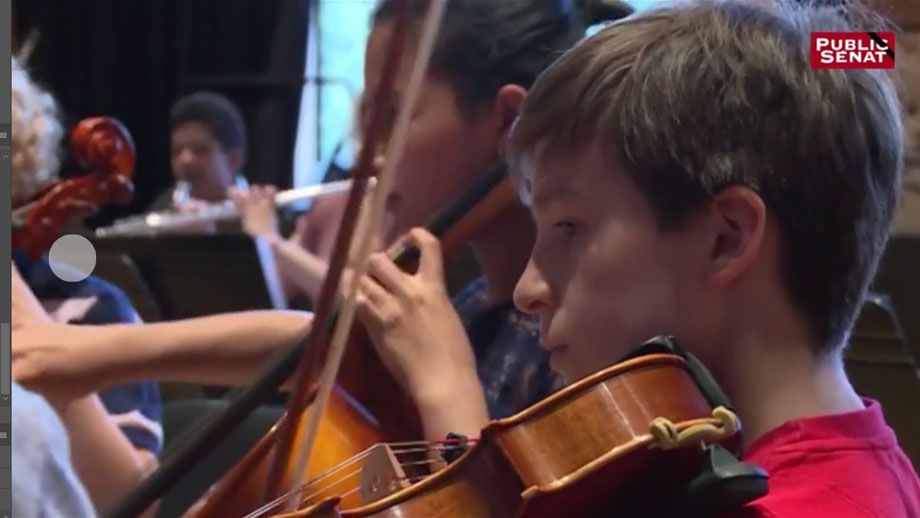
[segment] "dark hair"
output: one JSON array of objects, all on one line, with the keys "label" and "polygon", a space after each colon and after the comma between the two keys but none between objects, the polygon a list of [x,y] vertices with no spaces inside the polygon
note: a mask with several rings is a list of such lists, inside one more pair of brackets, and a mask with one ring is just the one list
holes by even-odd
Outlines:
[{"label": "dark hair", "polygon": [[[432,73],[445,79],[454,89],[462,106],[470,110],[483,102],[490,102],[502,86],[513,83],[528,89],[540,73],[564,52],[585,36],[586,27],[605,21],[619,19],[630,14],[633,9],[622,1],[613,0],[449,0],[431,60]],[[399,2],[408,1],[412,20],[418,21],[431,0],[381,0],[372,16],[375,24],[394,17],[399,11]]]},{"label": "dark hair", "polygon": [[236,105],[226,97],[217,93],[209,91],[199,91],[180,98],[173,106],[170,113],[170,127],[173,131],[178,125],[188,122],[199,122],[208,126],[224,150],[245,148],[246,142],[246,128],[241,115]]},{"label": "dark hair", "polygon": [[784,283],[794,304],[804,313],[823,353],[845,342],[886,243],[900,186],[903,144],[897,97],[890,77],[882,70],[818,70],[810,66],[810,35],[812,31],[879,30],[885,23],[853,4],[842,17],[837,7],[788,4],[754,5],[730,1],[687,4],[646,12],[619,23],[590,38],[552,65],[535,83],[511,135],[509,154],[516,162],[527,165],[527,155],[539,142],[547,142],[547,149],[572,152],[589,145],[601,145],[610,162],[620,163],[652,206],[664,231],[677,228],[724,187],[738,185],[750,188],[761,197],[781,228]]}]

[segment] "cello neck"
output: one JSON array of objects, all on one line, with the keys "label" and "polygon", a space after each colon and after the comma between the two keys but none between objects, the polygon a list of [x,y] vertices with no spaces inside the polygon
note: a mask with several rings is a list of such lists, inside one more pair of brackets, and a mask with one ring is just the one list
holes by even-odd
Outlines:
[{"label": "cello neck", "polygon": [[[432,218],[426,226],[427,230],[440,239],[444,253],[448,257],[480,232],[511,204],[514,198],[514,190],[503,163],[494,166],[453,201],[448,207]],[[410,268],[419,258],[419,251],[415,248],[398,242],[387,251],[396,264],[405,269]]]}]

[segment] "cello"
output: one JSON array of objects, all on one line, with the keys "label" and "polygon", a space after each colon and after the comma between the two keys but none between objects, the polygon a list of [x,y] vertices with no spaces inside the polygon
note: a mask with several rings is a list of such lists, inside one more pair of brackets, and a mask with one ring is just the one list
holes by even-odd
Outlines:
[{"label": "cello", "polygon": [[61,180],[46,188],[31,200],[12,210],[12,251],[24,250],[33,260],[37,259],[49,249],[66,223],[79,214],[96,211],[101,206],[111,203],[128,204],[133,196],[132,178],[136,161],[135,147],[131,135],[119,121],[110,117],[94,116],[82,120],[70,131],[69,142],[70,152],[79,166],[91,171],[85,175]]}]

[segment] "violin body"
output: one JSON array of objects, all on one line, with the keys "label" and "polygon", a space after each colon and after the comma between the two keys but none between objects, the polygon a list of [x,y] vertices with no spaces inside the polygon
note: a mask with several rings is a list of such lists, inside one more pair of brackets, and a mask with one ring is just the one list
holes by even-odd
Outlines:
[{"label": "violin body", "polygon": [[[314,496],[303,501],[302,505],[316,504],[330,496],[344,493],[339,486],[354,487],[360,473],[356,472],[350,477],[320,478],[326,473],[378,443],[385,441],[414,439],[421,436],[421,426],[415,408],[383,365],[363,331],[356,328],[352,334],[353,344],[348,348],[343,364],[343,372],[348,373],[333,392],[319,425],[316,445],[312,450],[305,479],[295,480],[296,454],[286,459],[283,487],[296,488],[306,485],[304,492]],[[189,516],[213,518],[244,516],[268,503],[265,483],[281,424],[280,420],[247,454],[195,507]],[[304,435],[311,409],[306,409],[295,424],[295,444],[299,444]],[[361,505],[359,494],[345,496],[341,503],[352,508]]]},{"label": "violin body", "polygon": [[542,516],[609,516],[627,509],[642,514],[643,505],[660,504],[663,497],[695,476],[706,444],[734,442],[739,438],[739,424],[725,422],[725,413],[719,418],[692,378],[682,357],[669,354],[651,354],[623,362],[579,381],[515,416],[489,424],[483,431],[479,441],[450,466],[420,482],[367,505],[355,508],[334,499],[275,518],[316,518],[337,515],[347,518],[384,517],[434,517],[498,518]]},{"label": "violin body", "polygon": [[[296,483],[293,479],[296,459],[291,458],[286,466],[285,487],[296,487],[318,477],[382,440],[377,424],[369,420],[361,410],[353,405],[341,391],[337,390],[333,393],[319,429],[319,440],[311,455],[307,479]],[[199,517],[243,517],[265,503],[265,482],[269,469],[270,455],[276,442],[279,428],[277,423],[233,469],[188,515]],[[342,494],[335,486],[340,479],[327,481],[319,480],[309,486],[309,491],[325,496]],[[302,438],[304,426],[310,412],[304,412],[297,425],[296,436],[298,441]],[[358,505],[357,495],[344,498],[343,504],[353,506]]]},{"label": "violin body", "polygon": [[[282,486],[289,488],[298,487],[347,461],[375,444],[386,441],[411,441],[424,436],[418,409],[383,364],[371,341],[359,325],[352,329],[338,378],[338,389],[332,393],[330,404],[323,416],[305,480],[294,480],[297,450],[285,460],[285,475]],[[270,502],[266,496],[265,483],[281,425],[281,420],[195,507],[191,515],[203,518],[221,518],[227,516],[244,516]],[[443,249],[448,256],[491,221],[514,200],[514,190],[502,167],[487,174],[462,197],[428,224],[428,228],[440,235]],[[294,434],[301,439],[310,411],[302,413],[295,426]],[[350,495],[341,502],[344,507],[356,507],[361,503],[356,495]],[[393,257],[412,256],[411,252],[398,246],[388,252]],[[411,269],[411,264],[398,260],[398,264]]]}]

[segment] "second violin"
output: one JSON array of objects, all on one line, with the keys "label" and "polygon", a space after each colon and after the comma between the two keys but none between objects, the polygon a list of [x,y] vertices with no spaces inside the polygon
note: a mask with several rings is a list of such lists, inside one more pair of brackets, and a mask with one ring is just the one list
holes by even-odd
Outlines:
[{"label": "second violin", "polygon": [[[674,506],[690,502],[690,483],[703,472],[703,460],[710,445],[738,446],[742,426],[733,412],[723,404],[721,391],[710,382],[709,376],[693,357],[687,358],[671,338],[659,337],[648,342],[625,360],[573,384],[519,414],[490,424],[471,448],[447,468],[413,485],[405,485],[401,476],[404,467],[398,463],[388,464],[365,455],[330,472],[332,480],[355,469],[364,471],[360,479],[367,486],[353,489],[369,500],[359,508],[337,508],[340,498],[332,498],[298,512],[279,515],[275,518],[320,518],[334,515],[351,518],[407,516],[489,518],[531,516],[610,516],[614,513],[630,516],[652,516],[675,511]],[[711,490],[703,498],[717,500],[712,508],[737,506],[767,492],[763,472],[740,465],[731,467],[744,486],[734,486],[728,497]],[[348,482],[341,481],[340,490],[350,493]],[[391,445],[391,451],[398,454],[403,445]],[[301,498],[313,502],[315,495],[307,494]],[[686,517],[693,514],[689,508],[682,509]]]}]

